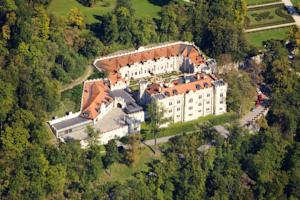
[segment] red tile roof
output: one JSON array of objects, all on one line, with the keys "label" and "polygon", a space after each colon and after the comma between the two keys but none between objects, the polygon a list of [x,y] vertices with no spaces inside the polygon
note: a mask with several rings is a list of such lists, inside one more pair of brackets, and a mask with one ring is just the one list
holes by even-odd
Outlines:
[{"label": "red tile roof", "polygon": [[96,67],[110,72],[117,72],[121,67],[135,63],[143,61],[151,60],[156,59],[163,57],[170,57],[180,55],[190,58],[191,63],[198,65],[205,62],[203,56],[193,45],[184,43],[175,43],[175,44],[167,46],[159,47],[146,50],[129,53],[125,55],[122,55],[118,56],[118,55],[106,58],[100,59],[99,60],[95,62]]},{"label": "red tile roof", "polygon": [[178,94],[182,94],[186,93],[190,91],[194,91],[212,86],[212,82],[215,80],[210,76],[199,74],[194,76],[196,77],[195,81],[186,83],[181,83],[180,84],[178,80],[172,81],[168,87],[166,84],[153,83],[147,87],[146,92],[150,94],[151,95],[160,94],[164,94],[168,96],[173,96]]},{"label": "red tile roof", "polygon": [[106,104],[111,103],[113,99],[109,94],[109,89],[108,84],[103,81],[105,80],[97,80],[93,81],[89,81],[85,82],[83,90],[82,99],[81,106],[82,104],[81,111],[81,116],[90,119],[95,119],[100,113],[100,107],[102,103]]}]

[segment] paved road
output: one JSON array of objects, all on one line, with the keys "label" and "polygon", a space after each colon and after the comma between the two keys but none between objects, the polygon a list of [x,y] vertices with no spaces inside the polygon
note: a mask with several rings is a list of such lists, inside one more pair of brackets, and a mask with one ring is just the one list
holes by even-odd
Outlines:
[{"label": "paved road", "polygon": [[[157,139],[157,144],[160,144],[168,142],[171,138],[178,136],[176,135],[171,135],[173,136],[169,136],[158,138]],[[154,146],[155,142],[155,140],[153,139],[149,140],[147,140],[142,143],[142,145],[150,146]]]},{"label": "paved road", "polygon": [[71,89],[76,86],[82,84],[83,81],[87,80],[89,76],[93,73],[93,67],[91,66],[87,66],[87,67],[83,75],[71,82],[70,84],[63,86],[61,90],[59,91],[61,92]]},{"label": "paved road", "polygon": [[295,11],[293,13],[295,14],[291,14],[296,23],[299,28],[300,26],[300,17],[298,13],[290,0],[282,0],[282,1],[286,7],[290,8],[291,9]]},{"label": "paved road", "polygon": [[275,2],[263,4],[253,5],[247,6],[248,9],[253,8],[261,7],[273,5],[281,4],[284,2],[279,1],[277,2]]},{"label": "paved road", "polygon": [[245,32],[252,32],[266,30],[270,29],[274,29],[279,28],[286,27],[294,25],[296,25],[296,22],[291,23],[281,24],[279,25],[269,26],[257,28],[251,29],[247,29],[243,31]]},{"label": "paved road", "polygon": [[266,107],[259,105],[258,107],[254,108],[255,109],[251,112],[250,112],[246,115],[240,119],[240,124],[241,126],[245,126],[247,123],[252,121],[258,116],[263,113],[266,108]]}]

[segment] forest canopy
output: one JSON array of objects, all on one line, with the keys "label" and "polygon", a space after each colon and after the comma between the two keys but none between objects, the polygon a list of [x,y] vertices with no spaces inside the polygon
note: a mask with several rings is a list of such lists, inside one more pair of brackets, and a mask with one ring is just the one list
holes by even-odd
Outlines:
[{"label": "forest canopy", "polygon": [[[148,164],[146,169],[131,176],[127,180],[106,183],[100,179],[100,175],[114,163],[120,162],[130,166],[139,150],[139,138],[129,138],[128,142],[132,148],[127,152],[119,152],[114,140],[104,147],[95,144],[86,149],[81,149],[79,143],[75,141],[64,143],[53,142],[51,133],[45,123],[48,119],[48,114],[56,109],[61,99],[61,87],[81,75],[94,58],[121,49],[134,48],[152,43],[179,40],[194,41],[207,55],[221,59],[223,54],[229,54],[235,62],[244,59],[249,49],[242,30],[246,11],[245,1],[235,0],[191,0],[192,4],[184,4],[180,1],[173,0],[163,7],[158,19],[137,17],[129,0],[118,0],[113,12],[101,16],[99,23],[87,26],[85,17],[79,9],[74,8],[62,19],[46,12],[51,0],[0,0],[0,152],[0,199],[228,199],[300,199],[300,181],[299,168],[300,142],[300,112],[299,108],[300,78],[295,72],[299,72],[299,54],[292,63],[287,59],[288,52],[283,41],[269,41],[266,45],[264,60],[265,67],[260,74],[271,89],[272,106],[266,120],[267,125],[256,134],[248,134],[247,130],[234,126],[230,130],[230,136],[226,141],[208,126],[201,126],[196,134],[177,137],[161,149],[161,159],[156,159]],[[236,112],[243,96],[232,91],[230,106]],[[238,91],[252,89],[250,84],[242,85],[250,76],[245,79],[239,79],[231,82]],[[199,147],[213,140],[215,144],[206,152],[199,151]],[[102,155],[103,147],[107,153]],[[96,134],[90,129],[91,135]]]}]

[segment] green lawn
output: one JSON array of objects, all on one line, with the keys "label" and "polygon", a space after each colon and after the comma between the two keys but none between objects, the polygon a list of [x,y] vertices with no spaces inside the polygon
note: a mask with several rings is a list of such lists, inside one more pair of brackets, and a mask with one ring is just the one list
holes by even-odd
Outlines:
[{"label": "green lawn", "polygon": [[[75,7],[79,8],[87,18],[88,23],[94,23],[98,21],[96,17],[112,11],[114,9],[116,2],[116,0],[103,0],[103,2],[99,3],[93,7],[92,8],[84,6],[77,1],[75,0],[52,0],[51,4],[49,5],[48,10],[51,13],[53,13],[59,16],[66,17],[71,9]],[[149,0],[132,0],[133,6],[133,7],[136,11],[136,15],[139,17],[145,16],[156,17],[158,16],[158,12],[160,12],[161,8],[160,6],[150,3]]]},{"label": "green lawn", "polygon": [[280,0],[246,0],[247,5],[255,5],[269,3],[276,2],[280,2]]},{"label": "green lawn", "polygon": [[132,166],[128,166],[124,164],[119,163],[115,163],[111,166],[109,168],[110,174],[111,172],[111,176],[109,176],[104,170],[102,173],[99,179],[101,183],[101,184],[112,181],[118,181],[122,182],[127,180],[132,177],[133,174],[147,169],[147,163],[148,163],[155,159],[159,159],[160,158],[160,154],[159,153],[155,154],[148,148],[142,148],[141,151],[140,155],[139,155],[137,160]]},{"label": "green lawn", "polygon": [[132,0],[133,7],[136,11],[136,15],[139,17],[149,16],[150,17],[157,17],[159,12],[160,12],[161,8],[160,6],[156,5],[153,4],[148,1],[150,0]]},{"label": "green lawn", "polygon": [[279,4],[281,5],[263,6],[265,7],[254,8],[248,9],[247,16],[245,22],[246,29],[256,28],[268,26],[281,24],[294,22],[293,18],[288,14],[283,4]]},{"label": "green lawn", "polygon": [[274,29],[269,30],[254,32],[250,33],[246,33],[246,37],[249,43],[254,46],[258,48],[262,48],[262,42],[267,40],[274,39],[283,40],[288,39],[288,35],[289,29],[290,31],[292,27],[288,27],[284,28]]},{"label": "green lawn", "polygon": [[299,7],[298,6],[300,2],[300,0],[291,0],[291,1],[295,7]]},{"label": "green lawn", "polygon": [[[196,120],[191,121],[187,122],[180,122],[169,125],[167,128],[162,128],[159,130],[158,137],[162,137],[167,136],[180,134],[192,132],[197,130],[198,129],[197,125],[204,122],[209,122],[214,125],[222,124],[233,121],[237,118],[236,114],[232,113],[226,113],[226,114],[215,116],[216,115],[211,115],[203,117],[201,117]],[[141,133],[144,139],[148,140],[149,139],[153,139],[153,135],[154,134],[150,133],[149,127],[145,122],[143,125],[142,123],[142,128]]]},{"label": "green lawn", "polygon": [[115,6],[116,0],[104,0],[103,3],[99,3],[93,7],[92,8],[84,6],[77,1],[75,0],[52,0],[51,4],[49,5],[48,10],[51,13],[53,13],[59,16],[66,17],[71,9],[76,7],[80,9],[87,18],[88,23],[93,23],[98,21],[95,17],[96,16],[102,15],[111,11],[112,11]]}]

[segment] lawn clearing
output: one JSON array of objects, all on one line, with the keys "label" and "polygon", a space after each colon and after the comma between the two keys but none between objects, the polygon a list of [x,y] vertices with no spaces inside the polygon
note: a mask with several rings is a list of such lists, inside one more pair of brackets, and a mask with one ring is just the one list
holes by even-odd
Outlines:
[{"label": "lawn clearing", "polygon": [[294,22],[292,16],[288,14],[283,4],[276,4],[278,5],[264,6],[265,7],[252,8],[248,9],[247,16],[245,20],[245,28],[248,29],[258,28],[263,27],[276,25]]},{"label": "lawn clearing", "polygon": [[87,21],[89,24],[94,23],[99,21],[95,18],[97,17],[112,11],[114,9],[116,2],[116,0],[104,0],[93,7],[92,8],[84,6],[77,1],[75,0],[52,0],[48,8],[49,13],[54,13],[55,15],[63,17],[67,17],[68,14],[71,9],[76,7],[77,8],[81,10],[83,14],[87,17]]},{"label": "lawn clearing", "polygon": [[[97,16],[101,16],[112,11],[115,7],[116,3],[116,0],[103,0],[92,7],[88,7],[84,6],[81,4],[76,0],[52,0],[48,8],[49,13],[54,13],[55,15],[63,17],[67,17],[67,16],[69,12],[72,8],[79,8],[82,12],[87,18],[87,23],[90,24],[95,23],[100,21],[97,20]],[[132,0],[132,3],[133,7],[136,11],[136,16],[141,17],[147,16],[150,17],[157,18],[159,13],[161,9],[161,6],[153,4],[148,0]]]},{"label": "lawn clearing", "polygon": [[246,0],[247,5],[256,5],[270,3],[276,2],[280,2],[280,0]]},{"label": "lawn clearing", "polygon": [[147,169],[147,163],[148,163],[155,159],[159,159],[160,157],[160,153],[158,153],[154,154],[149,148],[142,148],[139,156],[135,163],[131,166],[128,166],[124,164],[118,163],[114,163],[111,167],[110,165],[109,170],[111,174],[111,176],[109,176],[104,170],[102,173],[99,179],[100,182],[101,180],[101,184],[108,182],[115,181],[123,182],[133,177],[133,174]]},{"label": "lawn clearing", "polygon": [[[191,121],[187,122],[180,122],[169,125],[167,128],[162,128],[159,130],[158,137],[162,137],[181,134],[186,133],[197,131],[198,127],[197,126],[198,124],[206,122],[210,122],[213,125],[218,125],[226,123],[233,121],[237,119],[237,115],[233,113],[226,113],[226,114],[215,116],[217,115],[211,115],[203,117],[201,117],[196,120]],[[150,131],[149,127],[145,122],[142,126],[141,134],[145,140],[153,139],[154,137],[152,133]]]},{"label": "lawn clearing", "polygon": [[250,44],[258,48],[263,48],[263,42],[269,40],[273,39],[278,40],[284,40],[288,39],[289,36],[288,32],[293,28],[291,27],[287,27],[285,28],[273,29],[262,31],[247,33],[246,32],[246,37],[249,43]]}]

